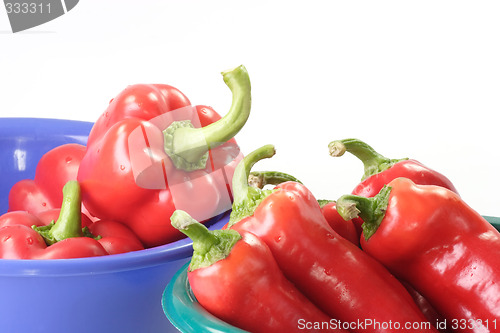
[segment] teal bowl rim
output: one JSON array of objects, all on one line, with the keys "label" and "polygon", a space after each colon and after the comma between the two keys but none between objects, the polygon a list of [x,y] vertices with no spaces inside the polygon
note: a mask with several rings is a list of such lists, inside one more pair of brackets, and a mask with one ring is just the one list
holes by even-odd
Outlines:
[{"label": "teal bowl rim", "polygon": [[[224,322],[211,314],[202,307],[197,301],[191,290],[187,277],[189,262],[176,272],[163,292],[162,301],[163,310],[166,316],[172,324],[181,332],[185,333],[208,332],[233,333],[238,333],[247,332]],[[500,230],[500,217],[484,216],[497,230]]]},{"label": "teal bowl rim", "polygon": [[173,326],[183,333],[212,332],[239,333],[247,332],[231,325],[219,319],[204,309],[197,301],[191,290],[187,277],[188,262],[174,275],[164,291],[162,299],[162,306],[165,314]]}]

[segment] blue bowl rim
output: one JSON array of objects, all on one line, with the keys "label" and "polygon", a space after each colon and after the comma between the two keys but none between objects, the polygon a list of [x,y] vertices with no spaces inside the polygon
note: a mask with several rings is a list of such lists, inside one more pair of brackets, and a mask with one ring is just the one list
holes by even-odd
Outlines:
[{"label": "blue bowl rim", "polygon": [[[247,332],[231,325],[219,319],[207,311],[197,302],[195,297],[191,290],[187,276],[188,262],[181,267],[174,275],[164,290],[162,297],[162,307],[165,314],[169,320],[179,331],[184,333],[191,332],[207,331],[212,332],[221,332],[232,333]],[[482,216],[498,230],[500,230],[500,217],[486,216]]]},{"label": "blue bowl rim", "polygon": [[[57,136],[64,134],[69,137],[73,136],[67,132],[67,126],[57,126],[61,124],[76,126],[75,127],[78,133],[85,133],[87,135],[94,123],[86,121],[69,119],[47,118],[25,117],[0,117],[0,127],[3,129],[0,132],[0,137],[10,137],[13,132],[18,130],[21,127],[31,129],[35,135],[40,134]],[[45,130],[45,126],[50,126],[50,133],[42,132]]]}]

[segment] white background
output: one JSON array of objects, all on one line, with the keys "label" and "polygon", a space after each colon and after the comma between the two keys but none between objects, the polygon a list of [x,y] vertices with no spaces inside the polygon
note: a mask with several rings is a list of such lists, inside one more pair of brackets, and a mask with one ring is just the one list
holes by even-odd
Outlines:
[{"label": "white background", "polygon": [[243,63],[248,69],[252,84],[253,106],[249,121],[236,138],[243,152],[248,152],[264,144],[273,143],[279,153],[273,158],[259,163],[254,169],[275,169],[291,173],[300,179],[321,198],[335,199],[351,190],[361,177],[363,165],[350,155],[335,159],[328,156],[327,145],[331,140],[352,137],[363,139],[383,154],[392,158],[412,157],[448,176],[468,203],[482,214],[500,216],[500,148],[500,136],[497,115],[500,105],[500,1],[250,1],[82,0],[75,8],[62,17],[24,32],[12,34],[5,10],[0,7],[0,78],[1,116],[60,118],[95,121],[111,99],[130,83],[167,83],[181,89],[193,103],[211,105],[222,114],[226,114],[232,98],[219,73],[223,70]]}]

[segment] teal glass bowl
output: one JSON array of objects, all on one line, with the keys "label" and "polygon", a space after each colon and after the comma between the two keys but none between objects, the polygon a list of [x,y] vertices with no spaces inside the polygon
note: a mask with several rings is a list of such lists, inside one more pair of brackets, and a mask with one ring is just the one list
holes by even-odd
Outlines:
[{"label": "teal glass bowl", "polygon": [[[172,278],[167,286],[164,290],[162,298],[162,305],[164,313],[171,323],[182,333],[214,332],[225,333],[229,333],[248,332],[228,324],[209,313],[199,304],[191,290],[187,277],[187,270],[190,263],[186,263],[182,267]],[[500,217],[484,216],[496,229],[500,231]]]},{"label": "teal glass bowl", "polygon": [[236,333],[247,332],[231,325],[219,319],[204,309],[197,301],[189,285],[187,276],[188,262],[173,276],[170,282],[164,290],[162,298],[162,305],[165,314],[173,326],[177,328],[180,332],[186,333],[211,332],[221,332]]}]

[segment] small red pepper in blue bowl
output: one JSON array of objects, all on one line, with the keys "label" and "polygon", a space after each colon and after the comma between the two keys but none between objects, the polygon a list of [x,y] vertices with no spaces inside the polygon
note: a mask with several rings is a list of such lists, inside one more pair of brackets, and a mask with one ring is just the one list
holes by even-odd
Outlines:
[{"label": "small red pepper in blue bowl", "polygon": [[[0,216],[0,258],[9,259],[38,259],[75,258],[131,252],[144,249],[143,245],[135,234],[123,224],[113,220],[99,220],[92,222],[81,210],[81,191],[77,180],[70,180],[64,186],[61,192],[64,194],[60,209],[56,208],[42,211],[35,216],[28,211],[12,211]],[[19,250],[5,253],[4,249],[9,248]],[[25,244],[24,248],[13,243]],[[13,233],[18,237],[15,241]],[[105,253],[101,251],[100,246],[104,249]],[[85,236],[91,239],[81,238]],[[13,228],[3,228],[8,226]]]},{"label": "small red pepper in blue bowl", "polygon": [[0,223],[3,221],[7,222],[0,225],[0,259],[59,259],[78,258],[108,255],[108,253],[97,239],[90,235],[85,235],[81,220],[81,212],[80,189],[77,181],[70,181],[63,188],[64,196],[58,219],[46,225],[36,217],[32,217],[30,213],[19,214],[14,218],[2,219],[0,216]]},{"label": "small red pepper in blue bowl", "polygon": [[60,207],[62,200],[62,188],[69,180],[76,180],[78,169],[86,150],[85,145],[76,143],[68,143],[56,147],[50,150],[42,156],[36,165],[35,175],[33,179],[27,178],[19,181],[13,185],[9,192],[9,211],[15,211],[22,210],[37,215],[38,213]]}]

